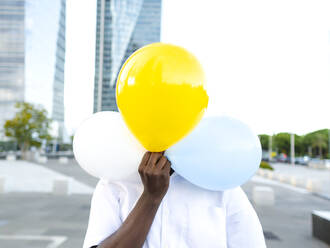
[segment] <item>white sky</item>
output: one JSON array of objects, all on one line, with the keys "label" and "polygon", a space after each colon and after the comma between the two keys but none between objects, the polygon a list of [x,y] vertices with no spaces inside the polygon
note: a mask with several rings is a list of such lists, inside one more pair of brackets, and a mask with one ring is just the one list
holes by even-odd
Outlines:
[{"label": "white sky", "polygon": [[[207,86],[210,99],[208,114],[220,113],[233,116],[246,122],[258,133],[268,133],[286,131],[302,134],[321,128],[330,128],[330,103],[329,58],[330,2],[326,0],[279,0],[275,1],[263,0],[236,1],[221,0],[163,0],[162,27],[162,41],[181,45],[192,51],[201,61],[207,76]],[[66,123],[69,133],[73,133],[77,126],[92,113],[93,105],[96,5],[96,0],[67,0],[67,48],[65,93]]]}]

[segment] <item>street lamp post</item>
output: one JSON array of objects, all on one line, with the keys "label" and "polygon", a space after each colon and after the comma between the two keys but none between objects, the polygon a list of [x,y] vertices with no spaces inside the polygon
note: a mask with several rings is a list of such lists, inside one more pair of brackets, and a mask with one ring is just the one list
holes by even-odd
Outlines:
[{"label": "street lamp post", "polygon": [[272,158],[272,135],[270,135],[269,138],[269,147],[268,152],[269,154],[268,153],[269,162],[271,162]]},{"label": "street lamp post", "polygon": [[291,152],[291,165],[295,165],[295,147],[294,143],[295,145],[294,135],[295,134],[291,133],[291,137],[290,142],[291,140],[290,144],[291,142],[291,150],[290,148]]},{"label": "street lamp post", "polygon": [[328,129],[328,157],[330,160],[330,129]]}]

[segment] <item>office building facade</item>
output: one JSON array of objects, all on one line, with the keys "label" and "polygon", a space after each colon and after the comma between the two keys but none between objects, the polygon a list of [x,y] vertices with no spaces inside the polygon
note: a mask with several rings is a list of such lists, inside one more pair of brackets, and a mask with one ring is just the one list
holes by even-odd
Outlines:
[{"label": "office building facade", "polygon": [[25,1],[6,1],[0,0],[0,130],[1,130],[6,119],[12,118],[14,111],[14,106],[15,102],[24,100],[24,86],[25,52]]},{"label": "office building facade", "polygon": [[24,101],[44,107],[53,121],[53,130],[52,134],[61,140],[64,132],[64,75],[65,53],[65,30],[66,0],[54,0],[50,1],[46,0],[0,0],[0,120],[1,130],[5,120],[13,117],[15,113],[14,104],[19,101]]},{"label": "office building facade", "polygon": [[94,92],[94,112],[109,110],[117,111],[115,95],[116,80],[121,67],[128,57],[137,49],[148,44],[160,41],[161,15],[161,0],[97,0],[97,15],[96,38],[95,73]]}]

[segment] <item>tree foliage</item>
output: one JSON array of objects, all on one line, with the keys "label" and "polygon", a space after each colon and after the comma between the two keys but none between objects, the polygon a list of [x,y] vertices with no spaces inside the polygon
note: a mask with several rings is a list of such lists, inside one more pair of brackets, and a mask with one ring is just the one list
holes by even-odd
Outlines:
[{"label": "tree foliage", "polygon": [[312,148],[312,154],[321,157],[326,157],[326,155],[328,155],[329,157],[330,154],[327,154],[328,153],[329,149],[329,130],[327,129],[322,129],[307,134],[306,136],[305,134],[304,140],[303,142],[305,146],[307,145]]},{"label": "tree foliage", "polygon": [[[323,129],[319,130],[300,136],[295,134],[295,154],[299,156],[308,155],[316,156],[321,157],[330,157],[329,150],[329,129]],[[273,140],[272,149],[276,150],[280,153],[284,153],[288,155],[290,154],[290,150],[291,148],[290,143],[290,139],[291,133],[282,132],[284,133],[278,133],[273,136]],[[263,134],[258,136],[259,137],[263,150],[268,150],[269,146],[269,135]],[[308,153],[311,151],[311,154]]]},{"label": "tree foliage", "polygon": [[277,133],[279,134],[274,135],[274,144],[280,154],[281,153],[289,154],[290,150],[290,133]]},{"label": "tree foliage", "polygon": [[44,140],[49,141],[53,137],[49,134],[51,119],[47,117],[47,111],[41,107],[37,107],[29,103],[24,102],[20,102],[16,103],[15,107],[17,111],[13,119],[6,121],[4,125],[5,135],[11,138],[16,141],[23,153],[24,152],[28,151],[31,146],[40,147]]},{"label": "tree foliage", "polygon": [[269,140],[270,136],[266,134],[260,134],[259,137],[260,142],[262,147],[264,150],[268,150],[269,148]]}]

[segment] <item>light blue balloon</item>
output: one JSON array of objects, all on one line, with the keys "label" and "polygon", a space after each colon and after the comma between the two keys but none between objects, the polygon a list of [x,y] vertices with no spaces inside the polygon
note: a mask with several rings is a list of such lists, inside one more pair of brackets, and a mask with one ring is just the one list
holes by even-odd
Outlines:
[{"label": "light blue balloon", "polygon": [[254,175],[259,167],[261,160],[261,145],[258,137],[247,125],[240,121],[226,116],[204,117],[196,128],[190,134],[167,150],[165,154],[172,163],[172,168],[180,175],[192,183],[203,188],[211,190],[223,190],[235,187],[241,185]]}]

